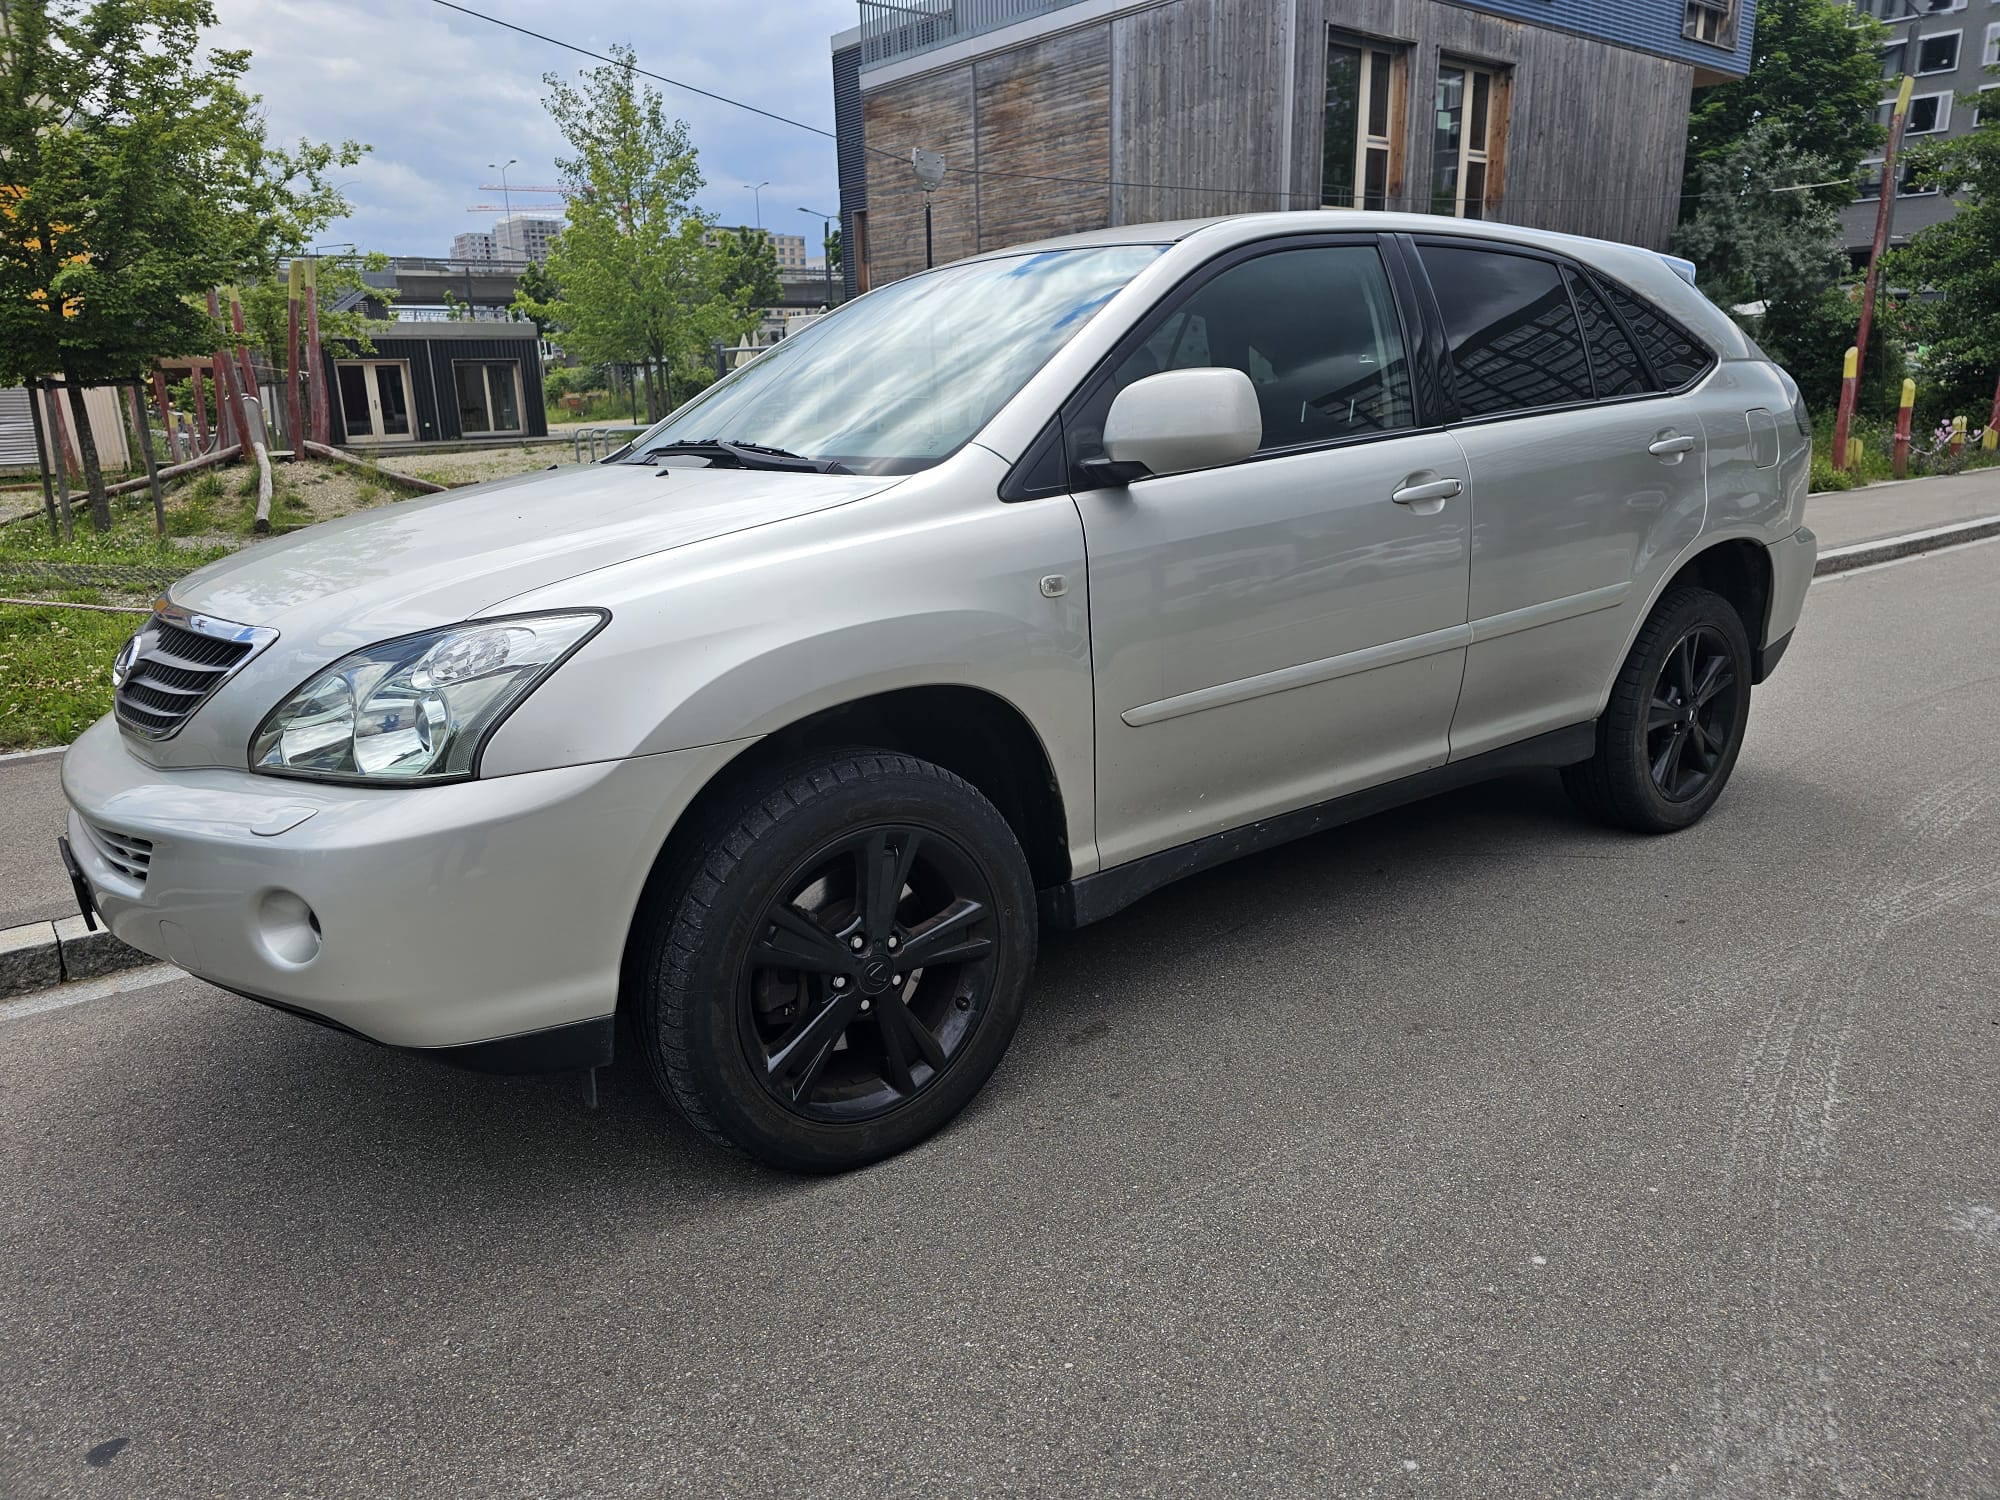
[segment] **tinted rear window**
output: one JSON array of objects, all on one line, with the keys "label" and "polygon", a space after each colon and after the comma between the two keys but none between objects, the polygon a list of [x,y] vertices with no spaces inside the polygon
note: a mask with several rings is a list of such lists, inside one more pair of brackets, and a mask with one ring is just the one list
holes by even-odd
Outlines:
[{"label": "tinted rear window", "polygon": [[1475,249],[1427,245],[1419,249],[1445,321],[1461,415],[1471,417],[1591,401],[1593,393],[1587,355],[1575,312],[1557,265],[1537,258]]},{"label": "tinted rear window", "polygon": [[1668,390],[1678,389],[1692,382],[1714,362],[1710,352],[1646,302],[1613,282],[1605,281],[1602,285],[1612,304],[1633,334],[1651,364],[1660,386]]}]

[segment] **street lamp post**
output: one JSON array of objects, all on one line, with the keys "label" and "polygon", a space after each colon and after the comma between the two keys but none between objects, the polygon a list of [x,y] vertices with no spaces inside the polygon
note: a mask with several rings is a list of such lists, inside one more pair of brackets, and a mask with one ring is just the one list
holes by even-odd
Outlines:
[{"label": "street lamp post", "polygon": [[822,219],[822,253],[826,279],[826,301],[829,312],[833,305],[833,282],[829,249],[831,220],[838,215],[801,207],[797,211]]},{"label": "street lamp post", "polygon": [[489,170],[497,170],[502,178],[503,207],[504,221],[511,221],[511,199],[507,179],[507,171],[513,165],[518,164],[518,159],[510,158],[506,164],[489,164]]},{"label": "street lamp post", "polygon": [[756,227],[761,231],[762,227],[761,218],[761,187],[771,185],[770,180],[755,184],[741,184],[742,187],[753,192],[753,201],[755,205]]}]

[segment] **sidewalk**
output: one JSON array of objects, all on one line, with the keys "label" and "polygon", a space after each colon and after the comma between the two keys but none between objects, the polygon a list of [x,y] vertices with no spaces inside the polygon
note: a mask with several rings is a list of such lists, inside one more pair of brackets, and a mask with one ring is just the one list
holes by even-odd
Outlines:
[{"label": "sidewalk", "polygon": [[1837,547],[2000,514],[2000,467],[1958,475],[1872,485],[1860,490],[1812,495],[1807,502],[1806,523],[1816,532],[1821,553]]}]

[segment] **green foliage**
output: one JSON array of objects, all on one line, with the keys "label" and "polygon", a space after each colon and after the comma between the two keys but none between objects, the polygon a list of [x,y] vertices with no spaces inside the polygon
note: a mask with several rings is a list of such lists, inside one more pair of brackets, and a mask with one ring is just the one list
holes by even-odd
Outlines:
[{"label": "green foliage", "polygon": [[[1858,287],[1836,286],[1807,297],[1773,305],[1762,319],[1745,320],[1745,326],[1766,353],[1792,375],[1813,412],[1831,414],[1837,404],[1845,354],[1858,333]],[[1894,413],[1907,370],[1901,346],[1906,324],[1902,306],[1886,295],[1879,298],[1858,394],[1858,411]]]},{"label": "green foliage", "polygon": [[[1763,0],[1757,7],[1752,64],[1746,77],[1699,90],[1691,114],[1685,161],[1685,191],[1699,194],[1706,170],[1726,162],[1757,123],[1770,122],[1798,157],[1824,164],[1830,185],[1816,195],[1835,208],[1852,199],[1852,177],[1861,159],[1878,146],[1884,135],[1874,116],[1883,90],[1878,49],[1888,30],[1838,0]],[[1690,216],[1699,198],[1683,200],[1683,218]]]},{"label": "green foliage", "polygon": [[[1951,218],[1915,233],[1908,247],[1888,257],[1888,275],[1899,285],[1920,287],[1935,297],[1909,301],[1903,310],[1913,338],[1922,345],[1924,370],[1920,379],[1926,398],[1948,413],[1967,414],[1974,426],[1985,423],[2000,373],[2000,113],[1993,113],[1966,135],[1913,146],[1909,158],[1922,182],[1956,189],[1957,209]],[[1960,108],[1977,107],[1977,95],[1960,95]]]},{"label": "green foliage", "polygon": [[1804,155],[1791,144],[1781,123],[1769,118],[1759,120],[1699,169],[1695,178],[1700,193],[1674,236],[1674,250],[1697,263],[1704,292],[1724,308],[1758,302],[1790,306],[1816,299],[1840,272],[1838,209],[1813,192],[1796,190],[1836,174],[1837,169],[1825,160]]},{"label": "green foliage", "polygon": [[142,616],[63,608],[0,605],[0,751],[69,743],[111,708],[110,665],[119,648],[142,621]]},{"label": "green foliage", "polygon": [[[392,306],[400,292],[393,286],[373,286],[364,279],[364,273],[389,270],[389,256],[377,252],[316,259],[314,267],[322,342],[364,354],[374,352],[368,331],[381,320],[371,316],[366,302],[358,301],[343,311],[338,304],[359,294],[381,305]],[[254,345],[281,357],[287,346],[289,293],[288,276],[275,275],[243,285],[239,292]],[[300,303],[300,324],[302,348],[306,325],[304,300]]]},{"label": "green foliage", "polygon": [[[210,45],[204,34],[217,24],[212,0],[10,0],[0,76],[0,384],[61,372],[76,388],[141,374],[159,357],[205,353],[220,341],[200,299],[211,287],[269,277],[280,253],[303,244],[348,206],[328,177],[359,162],[365,147],[301,142],[290,151],[268,145],[256,98],[241,87],[249,53]],[[112,525],[88,424],[78,434],[97,527]]]},{"label": "green foliage", "polygon": [[825,257],[832,272],[837,279],[843,271],[842,250],[842,230],[836,225],[828,231],[823,245]]},{"label": "green foliage", "polygon": [[783,296],[778,263],[773,242],[767,234],[749,227],[741,227],[717,237],[716,246],[726,261],[721,282],[724,290],[746,307],[760,309],[778,304]]},{"label": "green foliage", "polygon": [[569,192],[569,224],[551,246],[547,269],[557,288],[554,298],[518,300],[526,315],[562,328],[566,349],[584,361],[639,364],[661,377],[649,382],[647,410],[657,417],[670,405],[675,371],[698,366],[714,340],[733,343],[754,324],[755,314],[724,286],[725,256],[705,242],[711,223],[693,204],[703,182],[684,122],[668,121],[660,93],[637,82],[632,49],[613,45],[613,62],[583,71],[574,85],[553,74],[546,77],[549,113],[572,153],[556,163]]},{"label": "green foliage", "polygon": [[509,313],[516,319],[526,318],[534,323],[538,337],[547,337],[561,330],[547,312],[561,299],[561,287],[543,263],[530,261],[522,270],[517,279],[517,290]]}]

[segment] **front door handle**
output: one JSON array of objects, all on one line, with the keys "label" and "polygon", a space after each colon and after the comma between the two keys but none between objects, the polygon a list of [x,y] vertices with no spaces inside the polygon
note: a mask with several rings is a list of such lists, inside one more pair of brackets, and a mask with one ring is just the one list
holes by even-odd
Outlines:
[{"label": "front door handle", "polygon": [[1666,459],[1671,462],[1677,462],[1681,456],[1692,451],[1695,446],[1695,440],[1692,436],[1682,435],[1674,435],[1660,438],[1649,445],[1648,452],[1654,456]]},{"label": "front door handle", "polygon": [[1431,481],[1405,485],[1392,492],[1391,498],[1394,503],[1410,507],[1418,514],[1433,514],[1441,509],[1444,501],[1462,493],[1462,482],[1456,478],[1442,478]]}]

